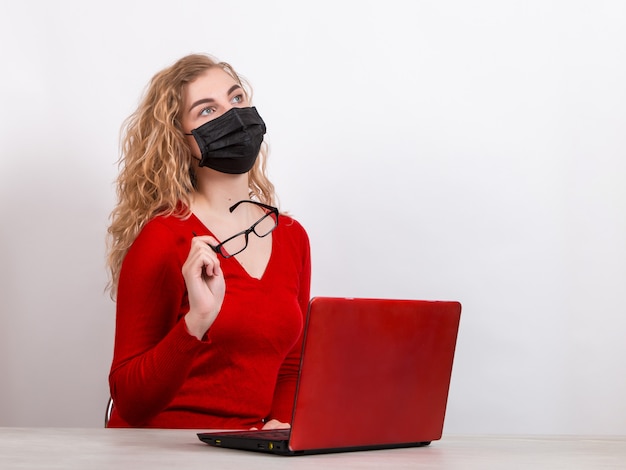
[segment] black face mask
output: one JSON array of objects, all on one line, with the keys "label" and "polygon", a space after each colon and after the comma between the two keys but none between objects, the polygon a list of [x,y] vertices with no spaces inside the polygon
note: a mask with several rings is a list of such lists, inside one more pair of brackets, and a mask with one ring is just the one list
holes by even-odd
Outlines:
[{"label": "black face mask", "polygon": [[259,153],[266,129],[265,124],[254,106],[245,108],[232,108],[221,116],[204,124],[185,135],[193,135],[202,153],[199,166],[205,166],[220,172],[232,174],[242,174],[248,172],[253,166]]}]

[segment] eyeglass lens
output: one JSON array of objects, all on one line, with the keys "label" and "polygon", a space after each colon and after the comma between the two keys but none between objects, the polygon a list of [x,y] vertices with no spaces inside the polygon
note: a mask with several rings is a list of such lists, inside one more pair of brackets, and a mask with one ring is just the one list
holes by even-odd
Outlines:
[{"label": "eyeglass lens", "polygon": [[222,255],[227,258],[235,255],[243,251],[247,247],[248,241],[249,233],[253,233],[258,237],[262,238],[268,235],[276,228],[278,221],[276,214],[273,212],[269,212],[260,219],[247,230],[236,235],[226,240],[218,246]]}]

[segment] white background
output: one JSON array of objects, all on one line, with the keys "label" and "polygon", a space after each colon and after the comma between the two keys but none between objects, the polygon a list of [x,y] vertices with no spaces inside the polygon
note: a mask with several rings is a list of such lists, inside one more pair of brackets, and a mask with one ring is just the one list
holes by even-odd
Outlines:
[{"label": "white background", "polygon": [[153,74],[190,52],[207,52],[229,62],[253,83],[255,103],[267,124],[271,149],[270,172],[283,208],[304,223],[312,242],[314,295],[385,297],[460,300],[464,307],[445,428],[446,433],[626,434],[626,310],[624,303],[626,271],[626,2],[554,0],[526,1],[177,1],[1,1],[0,29],[0,426],[102,426],[114,332],[114,304],[104,291],[107,280],[104,243],[109,214],[115,203],[119,129]]}]

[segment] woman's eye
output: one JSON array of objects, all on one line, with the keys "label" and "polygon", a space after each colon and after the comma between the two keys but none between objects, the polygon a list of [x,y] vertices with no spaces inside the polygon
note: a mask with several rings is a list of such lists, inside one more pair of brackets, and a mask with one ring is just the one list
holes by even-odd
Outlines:
[{"label": "woman's eye", "polygon": [[235,103],[239,103],[243,102],[243,95],[238,95],[232,98],[231,102]]},{"label": "woman's eye", "polygon": [[205,107],[207,108],[203,108],[200,112],[200,116],[205,116],[209,115],[214,112],[213,108],[209,107]]}]

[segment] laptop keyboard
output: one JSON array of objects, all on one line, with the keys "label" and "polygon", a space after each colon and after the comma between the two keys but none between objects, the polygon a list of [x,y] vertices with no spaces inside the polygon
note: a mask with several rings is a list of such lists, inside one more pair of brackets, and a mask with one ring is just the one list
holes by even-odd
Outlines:
[{"label": "laptop keyboard", "polygon": [[281,440],[288,440],[290,433],[290,429],[278,429],[274,430],[263,430],[243,431],[239,431],[231,434],[230,437],[247,438],[259,439],[274,440],[278,441]]}]

